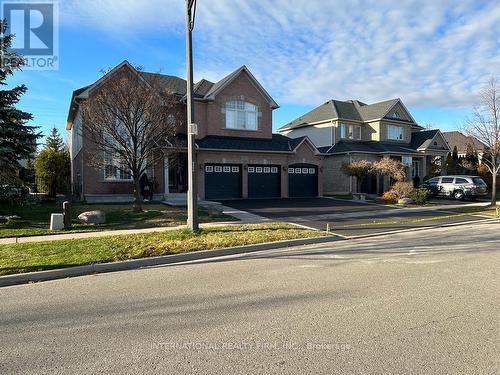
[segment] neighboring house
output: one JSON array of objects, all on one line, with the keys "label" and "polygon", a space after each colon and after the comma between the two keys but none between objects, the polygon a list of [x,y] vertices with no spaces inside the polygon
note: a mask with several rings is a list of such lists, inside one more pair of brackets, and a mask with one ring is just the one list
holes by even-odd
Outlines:
[{"label": "neighboring house", "polygon": [[481,161],[487,146],[480,141],[476,138],[464,135],[464,134],[458,131],[452,131],[448,132],[444,132],[442,133],[447,142],[452,152],[456,146],[459,157],[466,157],[468,150],[472,150],[477,152],[478,157],[479,161]]},{"label": "neighboring house", "polygon": [[[408,180],[421,181],[430,174],[432,160],[439,157],[442,164],[449,151],[449,147],[440,130],[426,130],[417,124],[400,99],[394,99],[372,104],[366,104],[357,100],[341,101],[332,99],[277,130],[281,133],[293,138],[307,136],[315,145],[324,157],[323,190],[324,194],[339,194],[357,191],[355,178],[349,177],[342,172],[342,165],[358,159],[374,161],[384,157],[390,157],[401,161],[408,166]],[[390,181],[385,177],[367,176],[359,190],[366,193],[381,193],[389,187]]]},{"label": "neighboring house", "polygon": [[[198,195],[201,199],[269,198],[282,197],[317,196],[322,195],[321,174],[322,158],[313,143],[305,136],[292,138],[272,133],[272,112],[279,106],[246,67],[242,66],[216,83],[203,79],[194,85],[194,122],[199,126],[196,139]],[[98,169],[92,167],[86,158],[85,150],[92,150],[92,143],[83,135],[79,105],[92,91],[97,84],[105,84],[106,77],[120,69],[129,69],[147,79],[153,74],[135,70],[126,60],[96,82],[73,92],[66,129],[70,132],[73,189],[77,194],[88,201],[132,200],[132,187],[130,174],[122,172],[106,175],[106,168]],[[148,177],[154,180],[154,193],[156,199],[175,194],[184,194],[187,189],[187,154],[184,146],[158,164],[150,167]],[[178,96],[180,105],[185,109],[186,80],[175,76],[159,75],[161,85]],[[185,140],[185,134],[179,134],[179,141]]]}]

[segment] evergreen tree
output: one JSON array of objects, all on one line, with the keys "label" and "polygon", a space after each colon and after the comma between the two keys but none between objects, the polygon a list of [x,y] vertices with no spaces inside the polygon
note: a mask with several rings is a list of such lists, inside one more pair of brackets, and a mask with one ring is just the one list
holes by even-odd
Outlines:
[{"label": "evergreen tree", "polygon": [[458,172],[459,162],[458,151],[456,146],[455,146],[451,155],[449,153],[446,162],[446,170],[447,174],[457,174]]},{"label": "evergreen tree", "polygon": [[[10,89],[0,90],[0,179],[6,179],[17,175],[17,173],[21,166],[19,162],[22,159],[27,159],[33,156],[36,150],[36,142],[40,135],[36,132],[37,127],[26,125],[33,118],[32,114],[17,109],[16,105],[19,101],[22,95],[27,91],[27,87],[23,84]],[[7,85],[6,80],[9,75],[13,75],[14,71],[20,70],[24,64],[24,59],[20,56],[9,51],[13,38],[13,34],[6,34],[7,26],[5,20],[0,20],[0,50],[1,55],[0,68],[0,85],[4,87]]]},{"label": "evergreen tree", "polygon": [[50,149],[56,152],[57,152],[61,151],[65,149],[65,145],[64,142],[57,129],[55,128],[56,127],[52,128],[48,136],[47,137],[45,145],[45,149]]}]

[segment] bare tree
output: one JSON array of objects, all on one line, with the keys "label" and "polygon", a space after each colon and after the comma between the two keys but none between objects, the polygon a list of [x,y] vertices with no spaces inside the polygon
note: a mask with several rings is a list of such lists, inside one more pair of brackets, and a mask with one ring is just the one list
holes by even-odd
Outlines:
[{"label": "bare tree", "polygon": [[401,162],[397,160],[387,157],[385,157],[373,163],[373,171],[379,175],[384,176],[388,176],[393,179],[399,182],[406,180],[406,166]]},{"label": "bare tree", "polygon": [[[486,146],[485,155],[481,161],[487,168],[492,177],[492,190],[491,205],[496,205],[496,184],[497,178],[500,168],[500,126],[499,122],[500,112],[500,102],[499,104],[500,90],[497,77],[492,76],[487,84],[479,93],[480,104],[474,108],[470,117],[466,120],[466,124],[463,130],[470,137],[476,138]],[[477,142],[471,142],[476,152],[484,152],[478,149]]]},{"label": "bare tree", "polygon": [[364,178],[366,178],[373,168],[373,163],[369,161],[365,160],[356,160],[349,163],[344,163],[341,167],[341,171],[348,176],[352,176],[356,177],[357,192],[360,192],[361,186],[363,182]]},{"label": "bare tree", "polygon": [[123,66],[120,70],[113,72],[99,85],[93,89],[89,96],[81,105],[82,121],[82,136],[86,139],[90,140],[93,145],[89,159],[90,164],[109,173],[119,173],[120,178],[130,178],[133,182],[134,200],[133,211],[142,211],[142,204],[140,184],[141,177],[146,171],[149,166],[153,166],[165,157],[165,151],[172,146],[172,140],[178,132],[182,123],[183,107],[179,105],[179,98],[170,91],[162,87],[161,82],[162,76],[150,73],[141,73],[140,68],[134,68]]}]

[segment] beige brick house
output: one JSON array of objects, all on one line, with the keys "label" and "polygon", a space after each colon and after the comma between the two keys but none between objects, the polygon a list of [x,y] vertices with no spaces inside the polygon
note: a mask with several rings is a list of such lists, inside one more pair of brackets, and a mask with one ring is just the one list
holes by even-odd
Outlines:
[{"label": "beige brick house", "polygon": [[[225,199],[318,196],[322,194],[322,157],[314,144],[305,136],[290,137],[272,133],[272,112],[279,106],[246,67],[242,66],[216,83],[203,79],[194,85],[194,121],[199,127],[196,141],[197,157],[198,196],[202,199],[221,200]],[[123,171],[108,173],[106,168],[100,169],[91,166],[86,157],[86,151],[92,152],[93,145],[83,133],[79,105],[90,95],[97,84],[105,84],[106,75],[92,84],[74,91],[71,100],[66,129],[70,132],[73,189],[75,193],[88,201],[127,201],[132,199],[132,184],[130,175]],[[154,181],[154,194],[156,199],[185,193],[187,188],[187,157],[185,148],[181,146],[175,153],[149,168],[148,178]],[[185,109],[186,80],[178,77],[160,74],[160,81],[164,87],[178,96],[180,105]],[[151,73],[137,71],[125,60],[107,75],[113,74],[120,69],[128,69],[147,78]],[[186,134],[179,134],[175,141],[181,145]]]},{"label": "beige brick house", "polygon": [[[408,166],[408,180],[420,181],[431,173],[430,163],[433,159],[440,158],[443,166],[444,159],[450,150],[448,144],[439,130],[426,130],[417,124],[400,99],[394,99],[372,104],[368,104],[355,100],[344,101],[330,100],[278,129],[278,132],[292,138],[308,137],[324,157],[323,190],[325,194],[340,194],[358,191],[355,179],[347,176],[341,171],[342,164],[358,159],[374,161],[384,157],[390,157],[401,161]],[[387,178],[368,176],[359,188],[360,192],[379,194],[388,188],[389,182]]]}]

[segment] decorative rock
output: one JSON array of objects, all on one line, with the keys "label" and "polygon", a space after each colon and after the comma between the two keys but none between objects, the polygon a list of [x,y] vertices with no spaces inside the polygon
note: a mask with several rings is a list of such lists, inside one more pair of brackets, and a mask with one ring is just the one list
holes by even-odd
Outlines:
[{"label": "decorative rock", "polygon": [[220,215],[223,213],[223,207],[220,205],[210,205],[206,207],[206,208],[209,214],[209,215],[213,216]]},{"label": "decorative rock", "polygon": [[105,212],[104,212],[100,210],[97,210],[93,211],[89,211],[81,213],[78,217],[79,220],[84,223],[89,224],[104,224],[106,221]]},{"label": "decorative rock", "polygon": [[50,226],[50,230],[62,230],[64,227],[64,221],[63,214],[57,213],[52,213],[51,215]]},{"label": "decorative rock", "polygon": [[11,216],[7,216],[6,219],[10,221],[15,220],[20,220],[21,218],[20,216],[16,215],[9,215]]},{"label": "decorative rock", "polygon": [[412,199],[408,198],[402,198],[398,200],[398,204],[401,205],[407,205],[413,203]]}]

